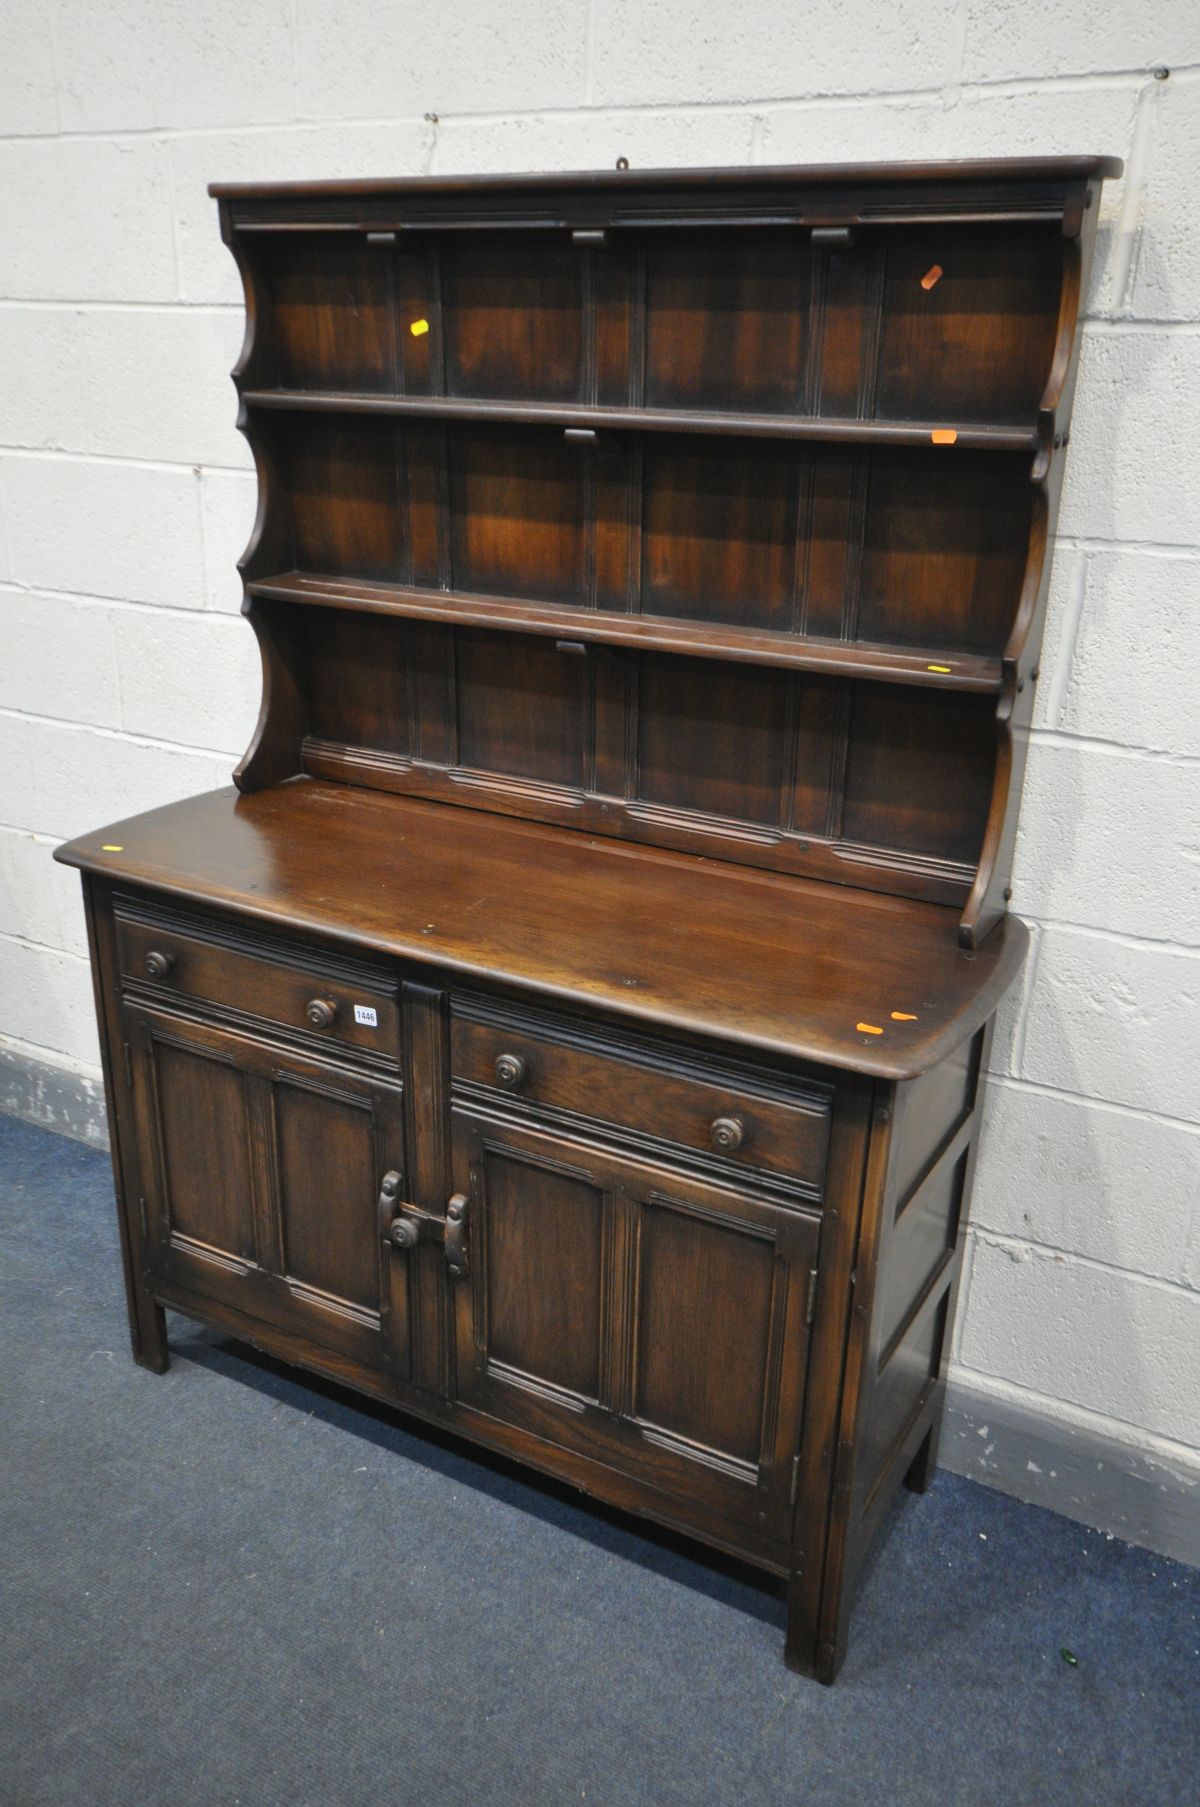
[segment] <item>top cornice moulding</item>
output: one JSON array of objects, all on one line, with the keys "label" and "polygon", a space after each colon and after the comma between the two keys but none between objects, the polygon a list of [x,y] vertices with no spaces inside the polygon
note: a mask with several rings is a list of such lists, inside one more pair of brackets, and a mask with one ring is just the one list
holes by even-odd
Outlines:
[{"label": "top cornice moulding", "polygon": [[367,197],[409,193],[458,195],[509,190],[576,192],[618,186],[635,191],[645,188],[718,189],[785,186],[824,187],[852,184],[928,183],[933,184],[1008,181],[1072,181],[1119,178],[1125,166],[1120,158],[1097,155],[1032,158],[897,162],[629,170],[610,169],[568,172],[528,172],[516,174],[452,175],[307,181],[211,183],[207,192],[215,198],[269,198],[294,196]]}]

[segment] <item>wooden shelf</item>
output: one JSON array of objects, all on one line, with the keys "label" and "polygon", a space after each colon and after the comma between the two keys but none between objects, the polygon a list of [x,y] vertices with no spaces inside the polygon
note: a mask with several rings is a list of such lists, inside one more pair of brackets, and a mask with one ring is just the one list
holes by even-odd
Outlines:
[{"label": "wooden shelf", "polygon": [[[947,421],[899,421],[679,409],[604,407],[557,403],[515,403],[454,398],[316,390],[252,389],[243,392],[243,402],[256,409],[377,415],[483,424],[531,424],[589,431],[624,430],[791,441],[913,447],[933,444],[940,449],[1034,452],[1039,446],[1036,428]],[[954,440],[934,437],[954,433]]]},{"label": "wooden shelf", "polygon": [[980,694],[999,694],[1002,678],[1001,659],[968,654],[947,654],[937,649],[895,649],[662,617],[635,615],[445,591],[417,589],[391,583],[354,581],[290,570],[250,581],[245,587],[251,596],[312,606],[385,614],[397,617],[745,663],[810,671],[828,675]]}]

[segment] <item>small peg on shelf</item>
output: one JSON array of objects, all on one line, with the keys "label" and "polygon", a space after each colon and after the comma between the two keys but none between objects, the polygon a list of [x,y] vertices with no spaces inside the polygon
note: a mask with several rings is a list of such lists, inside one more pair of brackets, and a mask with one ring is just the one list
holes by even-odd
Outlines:
[{"label": "small peg on shelf", "polygon": [[821,247],[834,251],[848,251],[855,247],[856,237],[854,229],[848,226],[820,226],[812,228],[811,241],[814,247]]}]

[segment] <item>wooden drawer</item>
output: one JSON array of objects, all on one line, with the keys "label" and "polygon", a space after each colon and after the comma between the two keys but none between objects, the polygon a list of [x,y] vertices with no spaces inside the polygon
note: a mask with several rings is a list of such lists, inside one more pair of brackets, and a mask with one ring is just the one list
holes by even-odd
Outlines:
[{"label": "wooden drawer", "polygon": [[700,1071],[685,1060],[676,1065],[670,1056],[606,1048],[574,1037],[569,1041],[500,1022],[473,1019],[455,1010],[452,1026],[452,1079],[549,1112],[565,1112],[787,1180],[813,1193],[821,1190],[826,1169],[832,1090],[819,1085],[788,1087],[738,1071]]},{"label": "wooden drawer", "polygon": [[[167,921],[153,923],[117,916],[116,929],[122,981],[135,980],[161,997],[171,996],[207,1003],[299,1033],[380,1056],[395,1065],[399,1048],[399,1012],[394,996],[380,986],[355,977],[354,970],[317,958],[311,968],[289,964],[272,949],[244,951],[174,927]],[[355,1008],[374,1014],[375,1023],[356,1021]]]}]

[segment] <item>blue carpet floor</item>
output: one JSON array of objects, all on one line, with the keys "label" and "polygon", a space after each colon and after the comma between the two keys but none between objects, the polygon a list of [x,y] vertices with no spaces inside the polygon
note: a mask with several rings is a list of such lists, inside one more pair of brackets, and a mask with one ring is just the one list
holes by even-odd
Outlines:
[{"label": "blue carpet floor", "polygon": [[133,1366],[128,1353],[107,1159],[78,1145],[0,1117],[0,1801],[7,1807],[409,1807],[557,1807],[561,1804],[795,1807],[1056,1804],[1189,1807],[1200,1799],[1200,1574],[944,1473],[925,1498],[903,1497],[862,1589],[842,1680],[830,1691],[791,1675],[782,1664],[783,1609],[773,1583],[543,1485],[440,1437],[421,1436],[331,1386],[316,1390],[230,1341],[172,1318],[173,1369],[160,1379]]}]

